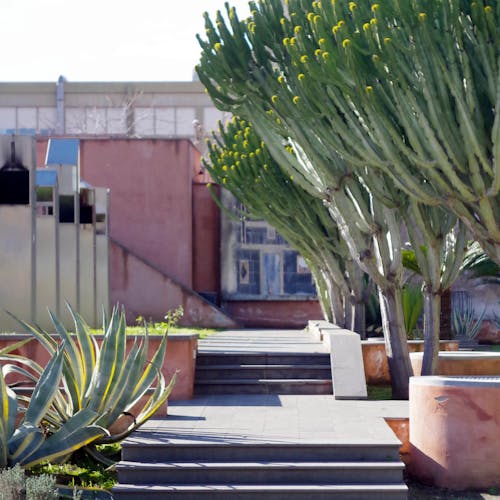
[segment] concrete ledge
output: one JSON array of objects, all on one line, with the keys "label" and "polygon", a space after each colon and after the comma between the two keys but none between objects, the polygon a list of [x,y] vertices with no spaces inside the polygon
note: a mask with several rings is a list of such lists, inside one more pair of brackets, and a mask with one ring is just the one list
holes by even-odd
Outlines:
[{"label": "concrete ledge", "polygon": [[411,377],[410,382],[410,459],[409,470],[411,474],[422,482],[455,490],[470,489],[484,489],[500,486],[500,419],[500,377],[450,377],[431,376],[427,377]]},{"label": "concrete ledge", "polygon": [[333,384],[333,390],[335,399],[367,399],[367,392],[360,337],[352,331],[336,328],[328,331],[330,350],[331,365]]}]

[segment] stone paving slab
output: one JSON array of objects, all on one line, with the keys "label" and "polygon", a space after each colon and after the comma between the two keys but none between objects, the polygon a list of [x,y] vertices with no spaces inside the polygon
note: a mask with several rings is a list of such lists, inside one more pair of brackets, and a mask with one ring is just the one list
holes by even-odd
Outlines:
[{"label": "stone paving slab", "polygon": [[263,443],[290,444],[299,443],[352,444],[393,444],[399,441],[384,421],[384,417],[408,418],[408,401],[339,401],[328,395],[218,395],[197,397],[191,400],[171,402],[168,407],[168,417],[149,421],[127,441],[155,442],[164,441],[179,443]]}]

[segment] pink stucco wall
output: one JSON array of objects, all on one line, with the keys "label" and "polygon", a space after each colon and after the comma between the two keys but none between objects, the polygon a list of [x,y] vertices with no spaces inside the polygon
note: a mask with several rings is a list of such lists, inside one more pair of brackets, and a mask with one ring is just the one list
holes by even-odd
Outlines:
[{"label": "pink stucco wall", "polygon": [[187,140],[139,139],[86,139],[81,142],[81,177],[92,185],[109,187],[111,191],[110,206],[110,236],[188,287],[192,287],[192,207],[191,186],[194,170],[193,145]]}]

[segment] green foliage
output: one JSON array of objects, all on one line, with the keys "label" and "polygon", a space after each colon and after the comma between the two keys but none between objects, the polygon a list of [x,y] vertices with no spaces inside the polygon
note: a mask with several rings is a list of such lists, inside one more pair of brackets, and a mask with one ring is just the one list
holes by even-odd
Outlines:
[{"label": "green foliage", "polygon": [[[117,483],[117,476],[115,472],[87,455],[77,450],[68,461],[62,464],[53,464],[51,463],[39,465],[32,471],[37,474],[49,474],[55,477],[58,485],[64,486],[67,488],[96,488],[109,490]],[[120,458],[112,454],[111,459],[117,460]]]},{"label": "green foliage", "polygon": [[422,314],[423,310],[423,296],[421,288],[407,284],[403,287],[402,294],[403,307],[406,335],[409,340],[414,340],[422,337],[416,330],[418,321]]},{"label": "green foliage", "polygon": [[[208,159],[203,161],[213,180],[231,192],[236,199],[246,208],[245,217],[263,219],[273,226],[305,259],[314,278],[324,313],[330,321],[336,321],[340,326],[344,325],[343,311],[333,311],[333,299],[329,290],[333,284],[337,289],[336,293],[342,296],[344,303],[348,303],[351,295],[355,296],[358,302],[363,302],[361,283],[352,268],[353,264],[346,244],[323,202],[293,182],[293,178],[275,160],[271,152],[248,121],[236,116],[224,126],[220,123],[218,132],[208,142]],[[280,150],[290,158],[294,157],[292,148],[284,140]],[[209,184],[212,195],[219,205],[223,204]]]},{"label": "green foliage", "polygon": [[30,476],[26,477],[24,471],[18,463],[10,469],[5,469],[0,472],[0,500],[57,500],[59,497],[54,477],[47,474],[43,474],[39,476]]},{"label": "green foliage", "polygon": [[491,283],[500,284],[500,266],[491,259],[484,251],[477,241],[469,244],[462,266],[462,270],[471,271],[474,277],[478,278],[482,278],[486,281]]},{"label": "green foliage", "polygon": [[[0,466],[4,467],[19,464],[27,468],[43,461],[61,459],[77,449],[105,435],[107,431],[94,422],[97,414],[89,409],[83,409],[70,416],[55,428],[47,417],[51,406],[56,404],[63,365],[64,344],[54,350],[51,360],[43,370],[39,367],[40,377],[36,379],[21,367],[10,363],[4,364],[0,378]],[[37,381],[30,399],[26,399],[24,407],[18,404],[18,399],[12,389],[7,386],[4,376],[10,373],[20,373],[31,377]],[[10,356],[6,359],[25,363],[31,366],[37,366],[34,362],[18,356]],[[19,411],[24,413],[20,423],[16,423]]]},{"label": "green foliage", "polygon": [[[338,189],[340,183],[330,174],[333,168],[355,169],[374,190],[372,179],[382,172],[415,201],[433,206],[440,204],[463,220],[493,259],[500,263],[500,161],[500,92],[498,87],[500,46],[500,9],[482,2],[465,2],[461,0],[409,2],[405,0],[390,0],[379,3],[346,1],[327,2],[288,0],[289,16],[285,16],[281,0],[268,0],[264,2],[251,2],[251,17],[241,23],[234,10],[227,7],[229,23],[219,14],[214,23],[206,16],[206,39],[199,39],[203,51],[197,71],[217,107],[251,119],[270,147],[277,146],[282,136],[294,138],[320,176],[305,180],[303,165],[291,160],[287,171],[303,184],[313,184],[318,189]],[[377,187],[376,196],[387,197],[387,189]]]},{"label": "green foliage", "polygon": [[[147,327],[148,333],[162,334],[166,335],[170,331],[176,326],[182,317],[184,313],[182,305],[168,311],[164,318],[167,321],[163,322],[152,322],[151,318],[148,322],[143,316],[138,316],[136,319],[136,324],[140,327],[142,327],[142,332],[144,332],[144,328]],[[127,334],[132,334],[128,326],[127,328]]]},{"label": "green foliage", "polygon": [[25,496],[25,477],[24,470],[17,463],[14,467],[5,469],[0,472],[0,500],[23,500]]},{"label": "green foliage", "polygon": [[26,478],[26,500],[57,500],[59,497],[58,491],[56,485],[56,479],[52,476],[47,474],[43,474],[38,476],[31,476]]},{"label": "green foliage", "polygon": [[[54,377],[50,387],[52,398],[44,398],[45,405],[37,412],[38,422],[43,419],[49,433],[53,433],[48,442],[60,433],[82,437],[77,447],[91,444],[85,449],[99,458],[98,452],[92,447],[96,444],[120,441],[144,423],[166,402],[175,382],[175,375],[167,386],[161,371],[165,357],[167,338],[166,334],[152,358],[148,360],[148,333],[140,340],[136,339],[128,354],[126,348],[126,324],[124,311],[115,307],[109,320],[104,314],[103,321],[104,336],[100,348],[88,326],[79,314],[69,307],[74,321],[75,335],[70,334],[56,316],[51,313],[51,317],[62,344],[47,332],[40,328],[18,320],[47,350],[57,362],[59,377],[62,371],[64,390],[59,389],[58,378]],[[40,380],[47,379],[48,367],[44,370],[31,360],[14,357],[40,376]],[[131,417],[124,429],[110,433],[111,428],[122,415]],[[26,420],[31,415],[33,402],[38,400],[37,384],[26,412]],[[30,377],[28,370],[12,367],[12,370]],[[137,409],[133,410],[144,395],[146,402]]]},{"label": "green foliage", "polygon": [[476,314],[470,297],[467,297],[461,300],[461,304],[452,311],[451,325],[454,338],[465,340],[474,340],[480,332],[486,311],[486,307],[476,319]]}]

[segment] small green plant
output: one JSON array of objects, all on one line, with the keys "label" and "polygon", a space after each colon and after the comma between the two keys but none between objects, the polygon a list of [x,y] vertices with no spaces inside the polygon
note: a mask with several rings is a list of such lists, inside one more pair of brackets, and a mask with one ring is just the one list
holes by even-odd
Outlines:
[{"label": "small green plant", "polygon": [[14,467],[5,469],[0,472],[0,500],[23,500],[25,493],[25,476],[24,471],[17,463]]},{"label": "small green plant", "polygon": [[26,500],[57,500],[59,497],[55,478],[52,476],[47,474],[43,474],[38,476],[30,476],[26,478],[26,483],[25,487],[26,491]]},{"label": "small green plant", "polygon": [[415,286],[407,284],[403,288],[402,293],[402,297],[404,318],[406,335],[408,340],[414,340],[422,337],[417,330],[417,323],[423,312],[423,295],[421,289]]},{"label": "small green plant", "polygon": [[14,467],[2,470],[0,473],[0,500],[57,500],[59,497],[55,479],[52,475],[44,474],[37,476],[30,476],[26,477],[24,471],[18,463]]},{"label": "small green plant", "polygon": [[452,312],[452,330],[454,337],[458,339],[471,341],[475,339],[479,333],[485,316],[486,308],[484,308],[481,314],[476,319],[476,314],[470,297],[466,296],[459,299],[459,306],[454,308]]}]

